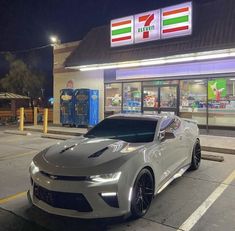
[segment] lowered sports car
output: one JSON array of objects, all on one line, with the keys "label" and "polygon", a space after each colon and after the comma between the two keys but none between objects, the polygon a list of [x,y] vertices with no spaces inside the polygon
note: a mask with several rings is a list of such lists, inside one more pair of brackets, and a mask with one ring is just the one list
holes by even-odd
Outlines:
[{"label": "lowered sports car", "polygon": [[201,157],[201,150],[197,123],[193,121],[182,119],[176,116],[160,115],[136,115],[120,114],[106,118],[83,136],[56,144],[44,150],[34,157],[30,167],[30,173],[31,185],[28,195],[29,200],[36,206],[50,213],[66,216],[84,218],[99,218],[131,215],[136,218],[141,217],[146,214],[153,198],[175,179],[181,176],[187,169],[194,170],[199,168]]}]

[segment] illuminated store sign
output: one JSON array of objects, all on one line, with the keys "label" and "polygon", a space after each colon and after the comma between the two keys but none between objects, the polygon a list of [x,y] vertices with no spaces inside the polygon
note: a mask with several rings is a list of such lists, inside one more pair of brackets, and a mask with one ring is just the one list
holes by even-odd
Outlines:
[{"label": "illuminated store sign", "polygon": [[161,10],[161,37],[162,39],[166,38],[170,38],[179,36],[190,35],[192,32],[192,3],[190,2],[191,3],[180,4],[180,5],[168,7]]},{"label": "illuminated store sign", "polygon": [[122,18],[114,20],[111,21],[111,42],[112,46],[119,46],[133,44],[134,38],[134,33],[133,28],[134,22],[134,18],[133,16],[129,16],[129,17]]},{"label": "illuminated store sign", "polygon": [[138,43],[160,39],[160,10],[155,10],[157,11],[153,11],[135,15],[135,33],[134,31],[135,37],[135,43]]},{"label": "illuminated store sign", "polygon": [[192,2],[185,3],[165,8],[158,10],[150,11],[132,16],[111,20],[111,47],[127,45],[131,44],[138,43],[169,38],[188,35],[192,34]]}]

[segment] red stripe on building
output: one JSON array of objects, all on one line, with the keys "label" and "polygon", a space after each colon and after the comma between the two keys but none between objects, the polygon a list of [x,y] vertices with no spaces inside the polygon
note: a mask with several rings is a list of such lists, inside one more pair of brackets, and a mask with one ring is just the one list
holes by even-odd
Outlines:
[{"label": "red stripe on building", "polygon": [[150,15],[145,15],[140,17],[139,18],[139,22],[142,22],[147,20],[149,16]]},{"label": "red stripe on building", "polygon": [[181,26],[183,27],[179,27],[168,29],[163,30],[163,33],[168,33],[180,31],[187,30],[189,29],[189,26]]},{"label": "red stripe on building", "polygon": [[124,37],[123,37],[112,39],[112,42],[116,42],[120,41],[129,40],[133,37],[129,36],[126,36]]},{"label": "red stripe on building", "polygon": [[125,21],[114,23],[113,22],[112,27],[120,26],[128,24],[131,24],[131,20],[127,20]]},{"label": "red stripe on building", "polygon": [[168,11],[163,13],[163,16],[167,16],[179,13],[181,13],[189,11],[189,7],[185,7],[185,8],[178,9],[176,10]]}]

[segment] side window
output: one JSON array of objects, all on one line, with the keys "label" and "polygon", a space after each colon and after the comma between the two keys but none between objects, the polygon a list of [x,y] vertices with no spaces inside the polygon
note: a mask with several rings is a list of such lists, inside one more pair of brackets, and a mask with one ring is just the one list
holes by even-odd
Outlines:
[{"label": "side window", "polygon": [[180,120],[176,118],[172,124],[172,126],[171,124],[172,129],[176,130],[180,128],[181,122]]},{"label": "side window", "polygon": [[164,130],[167,132],[175,133],[173,132],[176,130],[175,127],[175,122],[174,122]]},{"label": "side window", "polygon": [[164,120],[163,120],[161,124],[160,129],[161,131],[165,130],[169,127],[171,126],[171,125],[174,121],[174,119],[172,118],[168,118]]},{"label": "side window", "polygon": [[181,121],[180,120],[176,118],[177,119],[169,118],[168,118],[161,123],[161,127],[160,129],[161,131],[165,130],[167,132],[173,132],[177,130],[177,128],[178,130],[181,124]]}]

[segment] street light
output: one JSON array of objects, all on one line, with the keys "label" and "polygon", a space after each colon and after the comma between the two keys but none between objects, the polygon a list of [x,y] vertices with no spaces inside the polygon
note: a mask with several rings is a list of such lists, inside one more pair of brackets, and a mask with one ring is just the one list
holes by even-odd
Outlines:
[{"label": "street light", "polygon": [[60,44],[60,41],[57,36],[50,36],[50,40],[52,44]]}]

